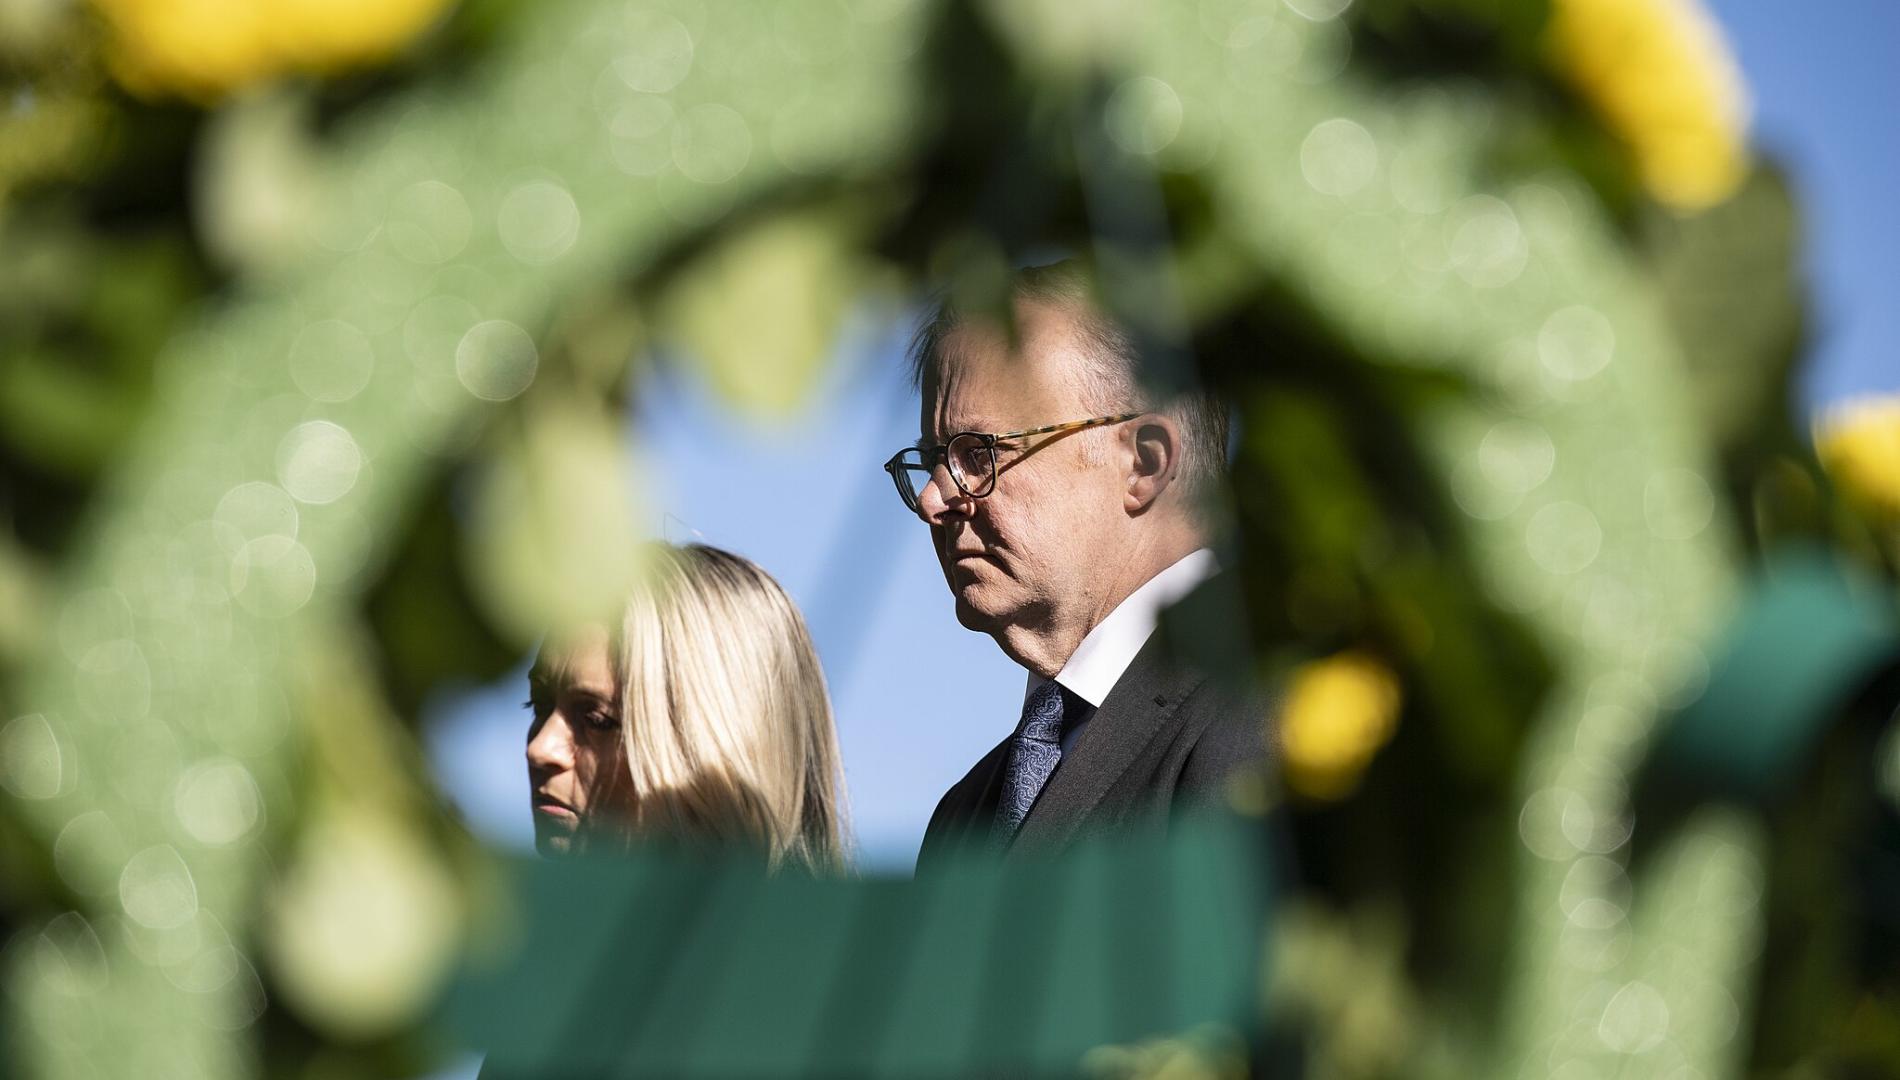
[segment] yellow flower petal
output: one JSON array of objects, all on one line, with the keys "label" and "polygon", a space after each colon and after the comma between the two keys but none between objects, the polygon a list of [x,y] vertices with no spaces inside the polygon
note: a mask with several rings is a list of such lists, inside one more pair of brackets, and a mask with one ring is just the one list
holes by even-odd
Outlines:
[{"label": "yellow flower petal", "polygon": [[1900,395],[1864,397],[1825,412],[1815,423],[1814,439],[1819,458],[1829,474],[1852,497],[1884,513],[1900,515]]},{"label": "yellow flower petal", "polygon": [[1748,169],[1745,136],[1748,107],[1740,72],[1714,20],[1698,0],[1553,0],[1545,41],[1555,69],[1601,116],[1605,126],[1631,148],[1642,182],[1657,200],[1690,211],[1718,203],[1738,188]]},{"label": "yellow flower petal", "polygon": [[386,59],[414,39],[441,14],[449,0],[151,0],[93,0],[111,34],[109,53],[114,76],[129,89],[147,95],[177,94],[204,102],[252,84],[295,71],[323,73]]},{"label": "yellow flower petal", "polygon": [[1287,782],[1294,791],[1313,798],[1339,798],[1351,791],[1376,751],[1388,741],[1396,727],[1402,697],[1397,677],[1377,660],[1363,653],[1349,651],[1306,664],[1293,674],[1279,733]]}]

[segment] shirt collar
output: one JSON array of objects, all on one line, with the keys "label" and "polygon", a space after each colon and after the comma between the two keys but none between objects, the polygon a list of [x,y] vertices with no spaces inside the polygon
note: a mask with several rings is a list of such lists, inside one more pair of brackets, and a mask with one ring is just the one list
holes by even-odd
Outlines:
[{"label": "shirt collar", "polygon": [[[1201,547],[1155,575],[1124,599],[1088,633],[1054,680],[1098,709],[1156,628],[1160,612],[1213,575],[1217,569],[1213,551]],[[1031,672],[1025,690],[1025,698],[1048,680]]]}]

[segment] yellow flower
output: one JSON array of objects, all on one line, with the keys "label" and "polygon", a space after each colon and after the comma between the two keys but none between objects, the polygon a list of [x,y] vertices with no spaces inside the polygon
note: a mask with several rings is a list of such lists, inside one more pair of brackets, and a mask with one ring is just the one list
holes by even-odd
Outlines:
[{"label": "yellow flower", "polygon": [[1280,740],[1287,783],[1297,793],[1313,798],[1334,799],[1351,792],[1374,754],[1395,731],[1402,697],[1397,677],[1381,663],[1364,653],[1348,651],[1305,664],[1293,674],[1280,727]]},{"label": "yellow flower", "polygon": [[1643,184],[1657,200],[1679,209],[1693,210],[1719,203],[1739,186],[1748,168],[1745,140],[1748,106],[1740,72],[1714,20],[1698,0],[1553,0],[1545,41],[1555,70],[1600,114],[1606,126],[1631,148]]},{"label": "yellow flower", "polygon": [[384,61],[428,28],[445,8],[449,0],[93,0],[110,31],[110,63],[117,79],[130,90],[147,95],[177,94],[204,102],[251,84],[291,72],[322,73]]},{"label": "yellow flower", "polygon": [[1900,394],[1860,398],[1824,412],[1815,424],[1814,437],[1817,453],[1826,470],[1851,497],[1886,514],[1900,516]]}]

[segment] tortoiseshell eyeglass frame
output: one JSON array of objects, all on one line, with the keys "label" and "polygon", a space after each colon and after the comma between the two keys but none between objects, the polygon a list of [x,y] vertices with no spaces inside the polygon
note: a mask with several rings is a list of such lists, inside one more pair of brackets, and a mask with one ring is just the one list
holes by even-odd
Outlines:
[{"label": "tortoiseshell eyeglass frame", "polygon": [[[993,492],[998,472],[994,449],[1002,442],[1041,435],[1051,435],[1127,421],[1143,415],[1140,411],[1098,417],[1010,432],[994,433],[968,431],[956,433],[947,443],[926,447],[907,447],[897,452],[882,466],[892,479],[905,506],[913,513],[920,513],[920,490],[914,490],[904,474],[912,471],[934,474],[937,461],[942,460],[959,491],[969,498],[984,498]],[[966,440],[974,440],[973,453],[981,454],[984,465],[981,481],[974,486],[948,450]]]}]

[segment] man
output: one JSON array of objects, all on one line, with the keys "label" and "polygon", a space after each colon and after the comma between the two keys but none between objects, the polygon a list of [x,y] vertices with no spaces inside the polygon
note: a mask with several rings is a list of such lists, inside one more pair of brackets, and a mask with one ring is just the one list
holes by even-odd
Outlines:
[{"label": "man", "polygon": [[1161,822],[1180,804],[1217,801],[1231,772],[1261,757],[1265,714],[1218,690],[1204,673],[1178,661],[1155,627],[1161,612],[1216,571],[1202,507],[1224,471],[1227,422],[1223,408],[1204,395],[1189,395],[1158,408],[1142,385],[1128,337],[1091,305],[1083,277],[1068,265],[1022,271],[1014,292],[1015,332],[946,308],[919,335],[912,355],[922,396],[921,439],[886,463],[906,504],[928,524],[962,626],[989,634],[1029,675],[1023,711],[1014,731],[944,795],[927,829],[920,864],[962,850],[1049,853],[1088,835]]}]

